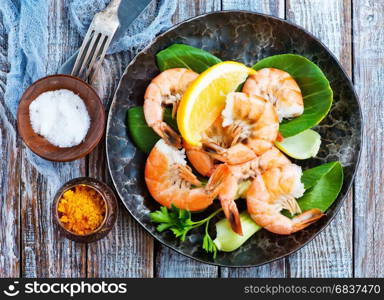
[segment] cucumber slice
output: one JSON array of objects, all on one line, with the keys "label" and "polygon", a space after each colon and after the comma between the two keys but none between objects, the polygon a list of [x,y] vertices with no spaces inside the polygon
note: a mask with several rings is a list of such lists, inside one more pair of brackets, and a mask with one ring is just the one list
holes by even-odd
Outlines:
[{"label": "cucumber slice", "polygon": [[256,224],[251,218],[247,211],[243,211],[245,212],[240,213],[240,219],[242,226],[243,236],[241,236],[232,231],[231,227],[227,219],[223,219],[219,221],[215,224],[217,233],[217,235],[214,242],[218,250],[226,252],[230,252],[236,250],[252,236],[252,235],[262,228]]},{"label": "cucumber slice", "polygon": [[321,136],[316,132],[310,129],[308,129],[294,136],[286,138],[281,142],[276,142],[275,144],[278,148],[289,156],[296,159],[303,160],[312,157],[316,156],[319,150],[321,143]]}]

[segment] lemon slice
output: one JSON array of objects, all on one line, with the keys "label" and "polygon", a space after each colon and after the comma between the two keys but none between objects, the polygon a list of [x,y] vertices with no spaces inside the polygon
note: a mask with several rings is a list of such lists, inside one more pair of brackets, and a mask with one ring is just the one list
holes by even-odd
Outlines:
[{"label": "lemon slice", "polygon": [[286,138],[281,142],[275,142],[275,144],[278,148],[289,156],[293,158],[301,160],[316,156],[319,150],[321,143],[321,136],[316,132],[310,129],[308,129],[294,136]]},{"label": "lemon slice", "polygon": [[256,71],[240,63],[229,61],[225,61],[209,68],[200,75],[189,87],[181,99],[177,114],[177,122],[179,130],[183,138],[190,144],[196,146],[201,145],[201,133],[212,125],[223,109],[225,105],[225,100],[228,93],[233,92],[237,89],[239,85],[245,81],[249,74],[254,74]]}]

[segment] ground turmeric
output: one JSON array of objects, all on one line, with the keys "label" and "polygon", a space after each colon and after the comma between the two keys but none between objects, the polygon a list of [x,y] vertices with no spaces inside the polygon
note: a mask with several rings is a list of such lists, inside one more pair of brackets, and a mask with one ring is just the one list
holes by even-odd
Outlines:
[{"label": "ground turmeric", "polygon": [[59,201],[58,207],[59,219],[66,229],[78,235],[85,235],[91,233],[101,225],[105,217],[106,210],[104,201],[101,195],[95,190],[85,185],[80,185],[64,192],[64,193]]}]

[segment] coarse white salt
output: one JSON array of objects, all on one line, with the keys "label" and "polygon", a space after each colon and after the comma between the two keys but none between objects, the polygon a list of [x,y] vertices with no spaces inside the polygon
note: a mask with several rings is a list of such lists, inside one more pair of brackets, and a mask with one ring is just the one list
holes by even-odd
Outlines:
[{"label": "coarse white salt", "polygon": [[90,118],[85,105],[82,99],[71,91],[63,89],[43,93],[36,98],[29,106],[30,120],[33,130],[48,140],[51,144],[62,148],[75,146],[81,143],[85,138],[90,126]]}]

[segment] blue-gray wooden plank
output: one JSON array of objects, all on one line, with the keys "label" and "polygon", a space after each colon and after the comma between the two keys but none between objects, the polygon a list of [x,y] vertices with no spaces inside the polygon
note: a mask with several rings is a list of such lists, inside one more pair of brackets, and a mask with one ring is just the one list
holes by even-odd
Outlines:
[{"label": "blue-gray wooden plank", "polygon": [[16,133],[16,123],[11,114],[6,108],[4,100],[4,93],[6,82],[6,74],[9,72],[10,66],[7,60],[8,47],[6,30],[2,22],[2,16],[0,13],[0,277],[18,277],[20,273],[20,221],[19,217],[20,209],[19,185],[20,181],[20,153],[19,149],[20,143]]},{"label": "blue-gray wooden plank", "polygon": [[355,202],[354,225],[355,235],[354,246],[355,252],[354,261],[356,277],[384,277],[384,177],[383,173],[384,163],[384,101],[384,92],[383,88],[384,74],[384,1],[353,0],[353,36],[354,54],[353,69],[354,81],[362,106],[363,115],[365,122],[364,128],[365,146],[361,155],[360,167],[355,180]]}]

